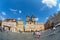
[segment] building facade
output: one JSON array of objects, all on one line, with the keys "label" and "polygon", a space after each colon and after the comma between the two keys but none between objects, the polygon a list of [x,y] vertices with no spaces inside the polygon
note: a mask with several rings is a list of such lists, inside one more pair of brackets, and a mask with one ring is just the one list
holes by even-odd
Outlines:
[{"label": "building facade", "polygon": [[20,32],[22,31],[23,33],[24,29],[24,24],[22,20],[18,20],[20,21],[17,21],[17,31]]},{"label": "building facade", "polygon": [[18,20],[18,21],[15,19],[6,19],[3,21],[2,22],[2,28],[5,30],[14,32],[18,32],[31,31],[38,31],[46,29],[44,28],[44,24],[43,23],[39,23],[35,21],[35,16],[33,14],[30,18],[27,14],[26,19],[26,23],[24,27],[24,22],[22,20]]},{"label": "building facade", "polygon": [[40,24],[26,24],[25,31],[38,31],[46,29],[44,28],[44,24],[42,23],[38,23]]},{"label": "building facade", "polygon": [[25,24],[26,28],[25,26],[25,31],[37,31],[44,30],[44,24],[42,23],[35,22],[34,18],[35,18],[33,14],[31,17],[31,18],[28,16],[26,16],[26,26]]},{"label": "building facade", "polygon": [[5,19],[2,23],[2,28],[7,31],[18,32],[16,30],[17,24],[16,23],[16,19]]}]

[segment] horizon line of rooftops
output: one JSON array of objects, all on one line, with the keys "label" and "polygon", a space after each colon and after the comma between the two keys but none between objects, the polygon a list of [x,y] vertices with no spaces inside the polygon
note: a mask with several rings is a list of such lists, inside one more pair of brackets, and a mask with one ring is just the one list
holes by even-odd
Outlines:
[{"label": "horizon line of rooftops", "polygon": [[[11,20],[19,21],[23,21],[21,17],[19,20],[15,18],[6,18],[3,20],[1,17],[0,20],[4,21],[8,20],[8,21]],[[35,16],[33,15],[30,17],[27,15],[26,14],[26,19],[27,17],[32,19],[33,18],[35,18]]]},{"label": "horizon line of rooftops", "polygon": [[[36,22],[34,18],[36,18],[33,14],[31,17],[28,15],[26,15],[26,21],[25,22],[30,22],[28,21],[32,22]],[[22,19],[17,20],[16,18],[7,18],[1,21],[3,21],[9,22],[9,21],[13,22],[22,21],[24,22]],[[43,22],[39,22],[37,23],[41,23]]]}]

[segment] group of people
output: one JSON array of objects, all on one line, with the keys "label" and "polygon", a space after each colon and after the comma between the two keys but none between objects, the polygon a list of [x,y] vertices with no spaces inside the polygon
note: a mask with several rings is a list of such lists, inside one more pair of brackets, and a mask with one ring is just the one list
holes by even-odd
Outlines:
[{"label": "group of people", "polygon": [[[34,38],[38,38],[39,39],[41,35],[41,32],[37,31],[36,30],[33,34],[34,36]],[[54,26],[52,29],[52,32],[56,33],[55,32],[56,28]]]},{"label": "group of people", "polygon": [[6,30],[0,26],[0,32],[4,31],[8,32],[10,30]]}]

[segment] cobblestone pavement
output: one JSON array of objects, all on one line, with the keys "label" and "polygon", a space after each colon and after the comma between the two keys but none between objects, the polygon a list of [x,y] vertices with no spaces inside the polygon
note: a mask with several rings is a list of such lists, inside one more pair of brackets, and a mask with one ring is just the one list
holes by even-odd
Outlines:
[{"label": "cobblestone pavement", "polygon": [[40,38],[39,39],[35,38],[34,39],[33,33],[29,32],[28,34],[28,32],[24,33],[17,33],[7,32],[9,33],[5,32],[0,32],[0,40],[60,40],[60,28],[58,28],[60,27],[56,28],[55,32],[52,32],[52,30],[47,30],[41,34]]}]

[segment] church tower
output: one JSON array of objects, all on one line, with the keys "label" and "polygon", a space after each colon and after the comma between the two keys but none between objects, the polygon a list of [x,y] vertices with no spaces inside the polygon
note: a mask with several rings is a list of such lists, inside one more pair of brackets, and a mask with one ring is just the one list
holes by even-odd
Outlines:
[{"label": "church tower", "polygon": [[26,23],[29,23],[30,18],[27,14],[26,17]]},{"label": "church tower", "polygon": [[31,22],[34,23],[35,23],[35,16],[33,14],[31,17]]}]

